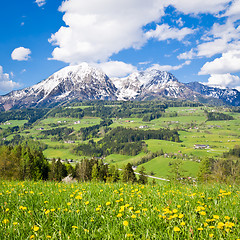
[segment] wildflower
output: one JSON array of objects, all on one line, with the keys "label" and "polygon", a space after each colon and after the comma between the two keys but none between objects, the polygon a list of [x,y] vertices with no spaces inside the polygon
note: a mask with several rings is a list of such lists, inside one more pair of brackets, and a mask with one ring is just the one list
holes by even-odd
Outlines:
[{"label": "wildflower", "polygon": [[8,219],[4,219],[2,222],[2,223],[6,224],[10,221]]},{"label": "wildflower", "polygon": [[180,224],[181,226],[185,226],[187,224],[185,222],[181,222]]},{"label": "wildflower", "polygon": [[230,217],[228,216],[223,217],[227,220],[230,220]]},{"label": "wildflower", "polygon": [[222,229],[223,228],[225,224],[223,222],[219,222],[217,227],[218,229]]},{"label": "wildflower", "polygon": [[184,217],[184,215],[183,214],[179,214],[178,218],[180,219]]},{"label": "wildflower", "polygon": [[49,239],[52,238],[50,235],[45,236]]},{"label": "wildflower", "polygon": [[135,219],[136,217],[136,215],[132,215],[131,218]]},{"label": "wildflower", "polygon": [[111,203],[112,202],[108,202],[107,201],[106,206],[109,206]]},{"label": "wildflower", "polygon": [[30,239],[32,239],[36,236],[32,235],[31,234]]},{"label": "wildflower", "polygon": [[72,226],[73,229],[78,229],[78,227],[76,226]]},{"label": "wildflower", "polygon": [[88,205],[89,203],[89,201],[87,201],[86,200],[85,205]]},{"label": "wildflower", "polygon": [[175,232],[179,232],[180,230],[180,228],[178,227],[174,227],[173,231]]},{"label": "wildflower", "polygon": [[215,235],[213,234],[209,234],[209,238],[210,236],[211,238]]},{"label": "wildflower", "polygon": [[80,200],[82,199],[82,196],[78,195],[74,198]]},{"label": "wildflower", "polygon": [[173,213],[177,213],[178,211],[179,210],[175,209],[174,208]]},{"label": "wildflower", "polygon": [[199,231],[202,231],[204,229],[202,228],[198,228]]},{"label": "wildflower", "polygon": [[48,214],[50,211],[51,210],[47,210],[46,209],[45,214]]},{"label": "wildflower", "polygon": [[125,235],[127,236],[125,237],[132,237],[134,235],[129,233]]},{"label": "wildflower", "polygon": [[128,221],[123,221],[123,225],[127,227],[129,225]]},{"label": "wildflower", "polygon": [[35,232],[39,230],[39,227],[35,225],[34,224],[33,231],[35,231]]},{"label": "wildflower", "polygon": [[215,219],[219,219],[219,216],[217,215],[213,215],[214,220]]},{"label": "wildflower", "polygon": [[89,230],[88,229],[84,229],[85,232],[89,232]]},{"label": "wildflower", "polygon": [[70,206],[71,204],[71,202],[68,202],[67,205]]},{"label": "wildflower", "polygon": [[9,211],[9,207],[8,209],[7,207],[5,211],[8,212]]},{"label": "wildflower", "polygon": [[120,213],[116,216],[118,217],[122,217],[122,214]]},{"label": "wildflower", "polygon": [[13,222],[13,225],[17,225],[19,223],[17,222]]},{"label": "wildflower", "polygon": [[209,226],[210,229],[214,229],[216,227],[214,226]]}]

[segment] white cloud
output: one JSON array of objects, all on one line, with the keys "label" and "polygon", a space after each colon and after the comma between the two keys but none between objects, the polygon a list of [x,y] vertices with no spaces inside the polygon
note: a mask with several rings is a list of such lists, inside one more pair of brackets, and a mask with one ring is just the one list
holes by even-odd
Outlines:
[{"label": "white cloud", "polygon": [[232,1],[228,0],[195,0],[191,1],[187,0],[171,0],[167,2],[171,3],[176,9],[186,14],[193,14],[206,13],[210,13],[214,14],[225,9],[228,3]]},{"label": "white cloud", "polygon": [[185,36],[193,33],[194,32],[192,29],[188,28],[185,27],[185,28],[180,29],[172,27],[171,27],[167,24],[163,24],[161,25],[157,25],[156,29],[155,30],[151,30],[146,33],[146,37],[149,39],[150,38],[156,38],[160,41],[163,41],[169,39],[176,39],[179,41],[181,41]]},{"label": "white cloud", "polygon": [[210,62],[206,62],[199,73],[199,75],[216,74],[220,74],[235,73],[240,71],[240,50],[232,50],[225,53],[224,52],[220,58],[217,58]]},{"label": "white cloud", "polygon": [[41,7],[46,4],[46,0],[36,0],[35,3],[37,3],[38,6]]},{"label": "white cloud", "polygon": [[240,90],[240,78],[238,76],[232,75],[228,73],[229,74],[214,74],[210,76],[207,83],[204,84],[207,84],[209,86],[216,87],[220,86],[223,87],[234,88]]},{"label": "white cloud", "polygon": [[56,33],[52,35],[50,41],[52,44],[57,46],[52,53],[52,59],[58,60],[73,64],[84,61],[91,62],[105,61],[114,54],[124,49],[134,48],[138,49],[147,41],[142,28],[147,24],[151,22],[158,21],[164,13],[164,0],[123,0],[119,1],[103,0],[91,0],[87,1],[83,0],[70,0],[64,2],[60,8],[60,11],[64,12],[63,20],[66,24],[66,27],[62,26]]},{"label": "white cloud", "polygon": [[185,61],[185,62],[179,65],[174,66],[170,65],[164,65],[154,64],[149,68],[148,69],[148,70],[155,69],[162,71],[173,71],[181,69],[183,66],[188,65],[192,62],[190,61]]},{"label": "white cloud", "polygon": [[190,51],[182,53],[177,56],[178,59],[193,59],[196,55],[196,54],[192,48]]},{"label": "white cloud", "polygon": [[124,77],[138,70],[137,69],[135,66],[134,66],[130,64],[127,64],[123,62],[117,61],[111,61],[107,62],[98,64],[98,68],[99,67],[110,77]]},{"label": "white cloud", "polygon": [[197,56],[200,57],[211,57],[217,54],[222,53],[227,50],[228,45],[226,41],[227,40],[221,39],[216,39],[210,42],[203,43],[197,46]]},{"label": "white cloud", "polygon": [[239,19],[240,9],[240,0],[234,0],[229,8],[223,16],[230,16],[232,17],[237,16]]},{"label": "white cloud", "polygon": [[3,73],[3,69],[1,65],[0,68],[0,90],[1,88],[0,93],[2,94],[12,90],[15,88],[20,86],[19,84],[11,80],[10,79],[10,78],[9,74],[5,73]]},{"label": "white cloud", "polygon": [[23,61],[27,61],[30,57],[29,55],[31,54],[31,50],[27,48],[21,47],[14,49],[11,55],[12,59],[14,60]]}]

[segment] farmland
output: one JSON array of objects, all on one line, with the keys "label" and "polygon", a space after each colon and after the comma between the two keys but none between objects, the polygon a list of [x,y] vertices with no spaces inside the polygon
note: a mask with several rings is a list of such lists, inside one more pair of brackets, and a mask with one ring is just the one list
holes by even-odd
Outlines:
[{"label": "farmland", "polygon": [[[112,123],[109,127],[112,129],[119,127],[131,128],[133,129],[156,130],[161,128],[170,129],[176,129],[179,134],[180,142],[175,142],[153,139],[145,140],[146,149],[134,156],[123,154],[111,154],[105,157],[104,161],[110,164],[115,164],[121,167],[129,162],[134,165],[149,152],[153,152],[163,151],[164,155],[142,164],[146,169],[148,173],[152,172],[156,177],[167,177],[169,173],[169,163],[175,159],[180,158],[184,160],[185,176],[195,177],[199,168],[199,163],[203,158],[208,157],[216,158],[221,157],[223,153],[228,151],[236,145],[240,145],[240,113],[230,111],[228,108],[222,107],[195,106],[193,107],[169,107],[165,109],[165,113],[159,118],[148,121],[144,121],[139,115],[133,114],[129,117],[112,117]],[[102,117],[95,116],[102,113],[87,110],[94,107],[90,106],[73,106],[73,109],[78,109],[85,110],[90,114],[81,118],[57,117],[58,114],[47,116],[38,120],[29,128],[21,130],[21,126],[27,121],[8,120],[12,125],[1,125],[2,129],[15,127],[19,125],[20,130],[7,135],[6,140],[11,140],[17,135],[36,140],[46,145],[44,152],[45,157],[50,158],[72,159],[78,161],[85,157],[91,157],[87,155],[76,155],[74,148],[80,144],[87,144],[90,139],[96,142],[100,141],[106,134],[99,128],[99,134],[95,136],[90,136],[88,140],[82,140],[80,130],[85,128],[97,126],[102,121]],[[211,112],[219,112],[233,117],[233,120],[211,121],[207,121],[206,111]],[[70,129],[71,133],[66,137],[59,137],[52,135],[44,135],[45,132],[54,129],[64,129],[62,128]],[[108,105],[102,108],[109,113],[109,109],[122,108],[118,105]],[[207,146],[200,150],[194,145],[202,145]],[[135,108],[137,112],[140,112],[139,108]]]}]

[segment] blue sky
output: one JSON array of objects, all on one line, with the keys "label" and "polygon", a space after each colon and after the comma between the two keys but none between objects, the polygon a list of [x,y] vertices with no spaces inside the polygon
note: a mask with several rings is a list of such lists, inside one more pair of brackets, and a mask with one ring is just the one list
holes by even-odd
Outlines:
[{"label": "blue sky", "polygon": [[111,77],[123,77],[135,71],[155,68],[171,72],[182,82],[198,81],[206,84],[240,89],[240,0],[231,1],[227,0],[141,0],[72,0],[64,1],[42,0],[22,1],[13,0],[1,2],[0,24],[1,35],[0,42],[0,94],[5,94],[14,89],[21,89],[37,83],[65,66],[78,64],[82,62],[87,62],[102,69]]}]

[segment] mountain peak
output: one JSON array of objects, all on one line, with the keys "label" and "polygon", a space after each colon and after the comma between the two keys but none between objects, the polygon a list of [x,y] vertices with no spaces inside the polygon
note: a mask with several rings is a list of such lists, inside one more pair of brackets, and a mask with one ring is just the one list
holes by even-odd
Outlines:
[{"label": "mountain peak", "polygon": [[86,63],[82,63],[74,66],[68,66],[60,70],[53,74],[48,78],[31,87],[20,90],[14,91],[6,95],[0,97],[0,109],[4,108],[6,110],[13,108],[30,107],[53,106],[67,101],[78,100],[126,100],[138,100],[158,98],[177,98],[194,101],[200,99],[206,99],[203,101],[208,101],[207,99],[213,98],[221,100],[226,103],[237,106],[240,105],[240,92],[234,89],[222,89],[192,82],[193,83],[186,84],[179,82],[174,75],[168,72],[155,69],[148,69],[144,71],[135,72],[126,77],[110,79],[103,71]]}]

